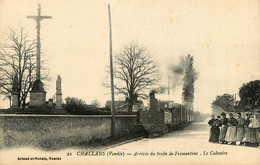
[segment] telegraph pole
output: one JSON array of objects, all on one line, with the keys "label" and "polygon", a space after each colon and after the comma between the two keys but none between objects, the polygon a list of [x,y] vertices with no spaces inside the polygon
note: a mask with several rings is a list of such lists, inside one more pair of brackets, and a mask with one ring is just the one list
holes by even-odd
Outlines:
[{"label": "telegraph pole", "polygon": [[112,30],[111,19],[110,4],[108,4],[109,23],[109,36],[110,52],[110,69],[111,85],[111,116],[112,114],[111,123],[111,134],[114,139],[115,137],[116,139],[117,135],[116,121],[115,114],[114,97],[114,79],[113,72],[114,74],[113,67],[113,63],[112,46]]}]

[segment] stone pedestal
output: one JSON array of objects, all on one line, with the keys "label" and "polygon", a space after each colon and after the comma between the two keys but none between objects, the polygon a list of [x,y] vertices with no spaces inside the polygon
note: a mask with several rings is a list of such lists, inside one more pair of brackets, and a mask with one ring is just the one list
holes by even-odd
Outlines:
[{"label": "stone pedestal", "polygon": [[44,106],[46,103],[46,92],[32,92],[31,90],[30,95],[30,106]]},{"label": "stone pedestal", "polygon": [[36,80],[33,85],[32,90],[30,92],[30,106],[35,107],[40,106],[44,106],[46,103],[46,92],[44,91],[43,84],[40,80]]},{"label": "stone pedestal", "polygon": [[67,113],[62,107],[62,93],[58,93],[60,92],[56,93],[56,100],[55,105],[56,103],[55,107],[54,112],[56,114],[67,114]]},{"label": "stone pedestal", "polygon": [[62,107],[61,102],[62,104],[62,94],[60,93],[56,93],[56,106],[57,108],[61,108]]},{"label": "stone pedestal", "polygon": [[13,92],[11,98],[12,96],[12,106],[10,107],[15,108],[19,108],[18,103],[19,97],[19,93],[17,92]]}]

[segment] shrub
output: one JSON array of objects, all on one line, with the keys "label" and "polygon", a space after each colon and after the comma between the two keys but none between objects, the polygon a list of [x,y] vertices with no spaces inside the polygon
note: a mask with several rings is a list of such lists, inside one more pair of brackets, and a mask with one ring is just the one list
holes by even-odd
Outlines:
[{"label": "shrub", "polygon": [[72,113],[78,113],[86,111],[87,107],[87,105],[84,100],[78,98],[72,97],[67,97],[66,99],[65,97],[66,104],[63,104],[63,107],[67,112]]}]

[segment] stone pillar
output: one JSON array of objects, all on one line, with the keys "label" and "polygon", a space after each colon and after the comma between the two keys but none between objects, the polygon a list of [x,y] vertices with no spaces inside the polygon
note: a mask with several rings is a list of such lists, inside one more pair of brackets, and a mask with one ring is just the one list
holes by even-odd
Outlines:
[{"label": "stone pillar", "polygon": [[62,97],[61,84],[61,80],[62,82],[60,75],[58,75],[56,82],[56,108],[62,108],[61,104],[62,102]]},{"label": "stone pillar", "polygon": [[56,92],[56,107],[61,107],[62,99],[62,94],[57,94]]},{"label": "stone pillar", "polygon": [[18,76],[16,72],[13,78],[12,91],[12,97],[11,95],[12,103],[11,108],[19,108],[18,103],[19,98],[18,81]]},{"label": "stone pillar", "polygon": [[12,100],[12,104],[11,108],[19,108],[18,103],[19,97],[19,93],[17,92],[12,92],[12,97],[11,95]]}]

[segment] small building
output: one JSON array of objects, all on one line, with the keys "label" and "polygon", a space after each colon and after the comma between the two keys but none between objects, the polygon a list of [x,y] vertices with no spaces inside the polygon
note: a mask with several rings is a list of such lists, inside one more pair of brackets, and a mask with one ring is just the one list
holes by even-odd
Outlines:
[{"label": "small building", "polygon": [[[116,111],[127,112],[128,110],[128,103],[127,99],[123,101],[114,101],[114,106],[116,110]],[[144,106],[143,101],[137,100],[135,100],[133,106],[132,112],[136,112],[140,109],[144,108]],[[107,101],[105,105],[105,108],[111,108],[112,101],[111,103],[111,101]]]}]

